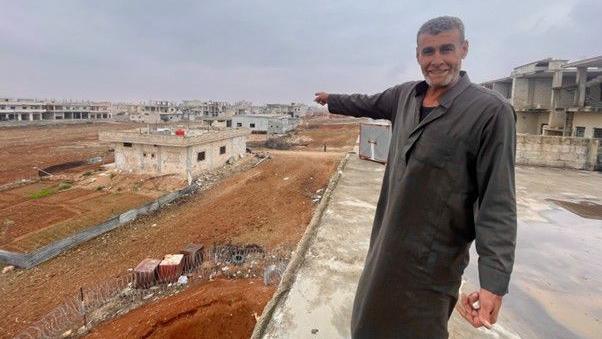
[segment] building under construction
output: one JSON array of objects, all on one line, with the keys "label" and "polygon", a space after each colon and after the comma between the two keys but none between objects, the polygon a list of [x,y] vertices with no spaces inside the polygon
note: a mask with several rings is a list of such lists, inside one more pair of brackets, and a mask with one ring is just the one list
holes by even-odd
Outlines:
[{"label": "building under construction", "polygon": [[62,101],[14,98],[0,98],[0,121],[30,121],[53,120],[106,120],[112,118],[111,105],[109,102],[71,101]]}]

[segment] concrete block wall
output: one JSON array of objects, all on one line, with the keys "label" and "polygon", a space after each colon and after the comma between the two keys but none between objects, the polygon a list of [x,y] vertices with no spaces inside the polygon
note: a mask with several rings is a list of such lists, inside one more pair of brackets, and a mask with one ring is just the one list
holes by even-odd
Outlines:
[{"label": "concrete block wall", "polygon": [[528,107],[529,103],[529,79],[525,78],[515,78],[513,82],[512,91],[512,104],[516,111],[520,111]]},{"label": "concrete block wall", "polygon": [[517,133],[534,134],[539,135],[541,130],[541,124],[547,124],[549,120],[549,111],[517,111],[517,121],[516,125]]},{"label": "concrete block wall", "polygon": [[600,147],[600,140],[570,137],[544,136],[517,134],[516,163],[520,165],[527,165],[576,169],[585,170],[594,170],[599,169],[598,165],[599,157],[602,147]]},{"label": "concrete block wall", "polygon": [[[236,138],[227,139],[210,143],[203,145],[190,147],[188,156],[190,163],[191,174],[194,176],[198,175],[206,170],[220,167],[224,165],[230,158],[245,154],[246,150],[246,137],[234,137]],[[205,152],[205,160],[201,161],[197,161],[197,154],[203,151]],[[220,147],[225,146],[226,150],[225,154],[220,154]]]},{"label": "concrete block wall", "polygon": [[540,79],[536,78],[531,80],[534,87],[533,93],[533,97],[531,103],[533,108],[537,108],[548,109],[551,107],[552,83],[552,78],[544,78]]}]

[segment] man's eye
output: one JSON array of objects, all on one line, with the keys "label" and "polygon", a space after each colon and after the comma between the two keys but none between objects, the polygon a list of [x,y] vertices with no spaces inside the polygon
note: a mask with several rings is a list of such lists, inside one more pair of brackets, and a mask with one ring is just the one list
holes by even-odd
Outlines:
[{"label": "man's eye", "polygon": [[430,55],[434,54],[434,48],[426,48],[422,50],[422,54],[425,55]]},{"label": "man's eye", "polygon": [[454,47],[452,46],[442,46],[440,50],[440,51],[442,54],[447,53],[453,52],[454,51]]}]

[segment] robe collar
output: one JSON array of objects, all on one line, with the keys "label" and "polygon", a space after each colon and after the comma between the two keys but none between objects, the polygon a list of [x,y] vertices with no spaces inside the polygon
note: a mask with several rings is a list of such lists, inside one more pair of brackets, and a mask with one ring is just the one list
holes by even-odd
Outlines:
[{"label": "robe collar", "polygon": [[[467,73],[464,71],[460,71],[459,78],[455,84],[442,95],[439,99],[439,105],[447,109],[458,95],[466,89],[471,83]],[[424,96],[429,86],[426,81],[420,81],[415,87],[415,97]]]}]

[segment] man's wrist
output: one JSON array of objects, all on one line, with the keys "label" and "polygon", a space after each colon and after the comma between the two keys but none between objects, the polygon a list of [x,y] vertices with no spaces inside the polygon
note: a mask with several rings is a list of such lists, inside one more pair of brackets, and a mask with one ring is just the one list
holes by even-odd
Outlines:
[{"label": "man's wrist", "polygon": [[510,274],[506,273],[490,267],[479,262],[479,279],[481,288],[485,289],[490,292],[497,295],[502,296],[508,293],[508,287],[510,278]]}]

